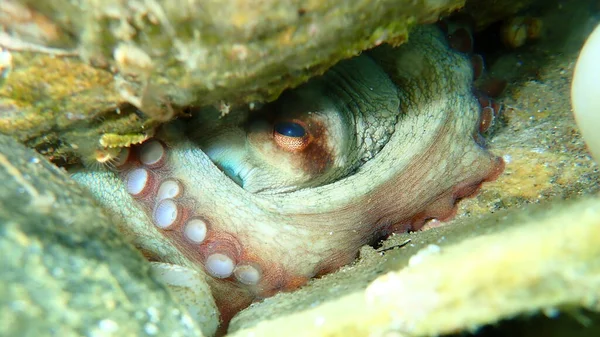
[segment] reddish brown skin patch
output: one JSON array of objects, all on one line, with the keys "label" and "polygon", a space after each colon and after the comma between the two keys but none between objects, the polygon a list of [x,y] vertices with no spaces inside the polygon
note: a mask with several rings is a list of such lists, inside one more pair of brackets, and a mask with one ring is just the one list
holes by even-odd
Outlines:
[{"label": "reddish brown skin patch", "polygon": [[488,96],[493,98],[498,97],[503,93],[507,86],[507,81],[503,79],[491,78],[479,86],[479,90],[483,92]]},{"label": "reddish brown skin patch", "polygon": [[470,33],[467,29],[463,28],[458,28],[453,32],[448,35],[448,39],[450,47],[455,50],[465,53],[471,53],[473,50],[473,41],[472,37]]},{"label": "reddish brown skin patch", "polygon": [[481,117],[479,123],[479,132],[483,133],[487,131],[491,125],[494,117],[494,111],[492,107],[488,106],[482,108],[481,113]]},{"label": "reddish brown skin patch", "polygon": [[437,219],[442,222],[451,220],[456,214],[458,210],[458,202],[463,199],[475,197],[484,182],[493,181],[504,171],[505,164],[501,157],[496,157],[494,166],[481,181],[475,182],[467,182],[457,185],[452,189],[442,194],[424,210],[416,214],[406,221],[400,223],[390,227],[387,232],[388,235],[395,232],[414,231],[421,229],[425,225],[427,221],[433,218]]},{"label": "reddish brown skin patch", "polygon": [[316,118],[306,117],[306,111],[292,112],[287,113],[285,118],[280,118],[274,109],[268,109],[263,119],[267,121],[270,125],[274,125],[278,122],[287,121],[297,123],[304,127],[306,133],[304,141],[305,145],[296,149],[288,149],[280,147],[274,135],[275,131],[270,129],[268,135],[255,135],[255,137],[267,137],[281,149],[286,152],[293,154],[296,167],[300,168],[305,172],[311,175],[317,175],[322,173],[332,166],[333,160],[330,147],[327,143],[326,134],[326,127]]},{"label": "reddish brown skin patch", "polygon": [[327,143],[325,135],[326,131],[324,126],[319,121],[311,120],[306,122],[308,130],[307,130],[312,136],[312,140],[308,146],[304,149],[300,155],[301,157],[302,167],[305,172],[316,175],[322,173],[330,167],[333,161],[331,155],[331,151]]},{"label": "reddish brown skin patch", "polygon": [[292,118],[280,119],[273,122],[273,125],[280,121],[288,121],[297,123],[304,127],[306,133],[305,138],[307,138],[306,144],[303,148],[296,151],[288,151],[294,153],[297,157],[298,167],[300,167],[309,174],[313,175],[317,175],[322,173],[330,167],[333,161],[330,149],[326,139],[326,127],[319,121],[315,118],[306,117],[302,115],[296,118]]}]

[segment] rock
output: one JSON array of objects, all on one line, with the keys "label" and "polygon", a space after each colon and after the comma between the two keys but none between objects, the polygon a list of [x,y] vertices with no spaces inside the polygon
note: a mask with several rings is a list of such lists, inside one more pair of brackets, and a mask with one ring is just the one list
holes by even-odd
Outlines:
[{"label": "rock", "polygon": [[[75,4],[68,0],[45,2],[30,0],[4,0],[5,6],[0,12],[0,25],[13,34],[0,33],[0,46],[13,49],[14,70],[0,89],[0,111],[4,117],[0,122],[0,131],[13,135],[58,163],[82,160],[91,162],[104,155],[105,148],[129,146],[149,137],[157,125],[182,114],[181,107],[216,105],[224,114],[240,105],[255,106],[275,99],[285,89],[296,86],[323,72],[339,61],[382,43],[400,44],[406,40],[411,27],[419,23],[430,23],[465,5],[463,0],[421,1],[402,0],[352,1],[332,0],[307,2],[294,0],[282,1],[275,0],[250,2],[243,0],[219,1],[80,1]],[[535,0],[486,1],[470,0],[468,14],[476,18],[496,19],[519,10]],[[32,45],[28,40],[56,47],[50,50],[44,45]]]},{"label": "rock", "polygon": [[165,286],[151,277],[149,265],[138,251],[121,237],[113,222],[90,197],[61,170],[36,153],[4,135],[0,135],[0,180],[2,184],[0,191],[0,264],[2,268],[0,275],[0,316],[2,320],[0,336],[42,336],[54,334],[64,336],[158,335],[181,336],[202,336],[200,329],[181,306],[175,302]]}]

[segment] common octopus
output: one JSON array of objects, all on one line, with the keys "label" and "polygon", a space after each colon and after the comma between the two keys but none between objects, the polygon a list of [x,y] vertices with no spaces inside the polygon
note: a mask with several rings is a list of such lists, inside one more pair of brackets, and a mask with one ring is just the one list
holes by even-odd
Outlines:
[{"label": "common octopus", "polygon": [[474,93],[472,60],[469,55],[449,48],[447,36],[435,25],[415,28],[408,43],[396,48],[383,45],[340,63],[321,76],[285,93],[277,100],[255,111],[235,112],[220,117],[217,111],[207,111],[163,125],[153,138],[140,145],[123,150],[110,169],[85,169],[73,174],[74,179],[87,186],[102,204],[112,211],[122,223],[122,229],[149,259],[188,266],[207,278],[224,322],[253,301],[302,286],[310,279],[333,271],[355,259],[361,246],[374,243],[392,233],[418,230],[430,219],[448,220],[455,214],[458,201],[477,192],[482,183],[496,178],[503,171],[503,160],[485,150],[481,134],[489,125],[493,110],[488,99]]}]

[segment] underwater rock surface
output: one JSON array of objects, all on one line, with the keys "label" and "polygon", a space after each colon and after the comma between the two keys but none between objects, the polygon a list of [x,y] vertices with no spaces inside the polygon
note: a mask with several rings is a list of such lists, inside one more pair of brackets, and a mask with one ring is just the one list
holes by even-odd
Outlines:
[{"label": "underwater rock surface", "polygon": [[[252,1],[240,0],[220,1],[216,0],[136,1],[119,0],[101,1],[52,1],[18,0],[50,18],[72,40],[70,44],[76,46],[81,57],[95,64],[116,66],[126,82],[142,84],[142,87],[130,87],[131,95],[143,101],[143,86],[147,84],[161,88],[154,92],[168,98],[174,105],[212,104],[222,99],[234,104],[269,101],[277,97],[283,89],[296,86],[311,77],[324,71],[339,61],[385,42],[396,45],[406,41],[410,27],[418,23],[429,23],[464,6],[465,0],[414,1],[406,0],[344,1],[340,0],[312,1],[288,0],[284,1],[272,0]],[[472,0],[468,2],[474,16],[500,17],[521,9],[533,1],[484,1]],[[130,74],[141,78],[127,78]]]},{"label": "underwater rock surface", "polygon": [[174,300],[163,285],[150,276],[149,263],[118,232],[114,223],[82,188],[70,179],[65,172],[51,164],[43,157],[6,136],[0,135],[0,251],[0,316],[2,320],[0,336],[47,336],[53,334],[64,336],[155,335],[184,336],[202,336],[199,327]]},{"label": "underwater rock surface", "polygon": [[[504,157],[507,163],[505,174],[484,189],[478,199],[465,202],[452,226],[392,238],[384,243],[381,250],[412,240],[405,248],[381,252],[366,246],[359,262],[313,284],[302,292],[277,296],[263,305],[254,305],[233,323],[240,336],[270,329],[274,332],[325,333],[332,335],[362,335],[367,331],[397,334],[409,330],[418,336],[461,331],[466,332],[511,316],[524,316],[541,311],[553,317],[558,313],[570,313],[562,309],[583,308],[598,311],[598,283],[597,248],[599,244],[597,199],[588,197],[579,204],[567,206],[542,206],[527,216],[511,214],[531,203],[543,203],[550,199],[576,198],[598,192],[598,167],[592,163],[570,115],[568,99],[568,87],[577,51],[585,35],[569,29],[575,27],[590,31],[598,20],[589,14],[593,1],[582,1],[577,12],[557,5],[549,17],[547,44],[519,50],[500,59],[489,70],[513,75],[505,100],[507,105],[506,126],[492,137],[492,150]],[[107,334],[117,335],[155,332],[150,308],[171,303],[161,286],[148,278],[143,260],[110,229],[103,227],[78,235],[65,230],[58,231],[69,245],[68,253],[53,252],[42,256],[65,267],[50,273],[46,267],[31,267],[41,272],[36,273],[14,256],[37,256],[38,261],[45,261],[35,247],[52,247],[54,222],[61,224],[60,213],[45,212],[41,223],[30,223],[43,208],[30,208],[27,196],[20,192],[23,185],[14,182],[15,172],[28,172],[30,154],[11,141],[5,141],[2,152],[6,158],[12,149],[21,155],[9,159],[10,166],[1,165],[2,185],[1,234],[9,239],[3,245],[2,264],[10,266],[10,273],[2,273],[0,316],[13,323],[1,326],[0,335],[39,335],[51,330],[80,335],[100,327]],[[33,108],[30,113],[7,121],[22,109],[1,109],[3,132],[20,123],[39,118],[31,127],[57,120],[64,122],[36,129],[36,144],[68,147],[56,131],[67,125],[72,127],[86,107],[84,102],[65,98],[76,97],[77,85],[64,94],[59,91],[35,91],[28,88],[44,87],[33,81],[22,93],[59,93]],[[50,295],[59,293],[70,299],[84,298],[79,290],[90,288],[54,286],[56,278],[72,276],[73,285],[81,281],[84,268],[70,269],[69,262],[92,256],[92,268],[100,286],[124,291],[126,299],[106,302],[124,304],[125,314],[111,306],[97,306],[98,311],[67,310],[83,308],[103,300],[96,297],[79,301],[56,300],[66,311],[38,310]],[[458,284],[458,289],[476,289],[480,295],[490,292],[479,305],[471,305],[457,292],[456,312],[440,311],[434,300],[441,297],[426,280],[405,293],[396,284],[428,275],[436,277],[463,264],[469,258],[475,278],[449,275],[470,285]],[[402,268],[417,251],[425,252],[422,262],[405,271],[395,272],[367,289],[381,290],[397,303],[386,303],[376,291],[369,312],[348,311],[348,304],[364,303],[364,291],[378,275]],[[192,335],[199,333],[175,312],[167,310],[160,324],[168,324],[164,331]],[[104,217],[94,208],[87,208],[85,199],[73,198],[72,208],[90,210],[86,227],[95,228],[94,222]],[[489,304],[485,298],[496,298],[509,305],[493,313],[481,311]],[[17,64],[26,64],[27,59],[50,61],[51,57],[13,53]],[[95,120],[105,133],[120,124],[101,116]],[[133,126],[126,130],[139,130],[141,116],[126,113]],[[128,276],[118,283],[112,275],[122,265],[131,266],[122,273]],[[26,181],[46,176],[37,169],[22,175]],[[270,311],[290,316],[260,323]],[[55,102],[74,104],[81,110],[63,110],[54,106]],[[503,263],[475,264],[478,255]],[[505,208],[511,209],[500,215],[483,218],[478,216]],[[485,268],[505,282],[485,279]],[[67,66],[59,71],[47,71],[58,80],[66,72]],[[292,297],[311,293],[302,306]],[[78,189],[68,182],[58,184],[61,190]],[[112,74],[105,72],[106,87],[112,88]],[[32,296],[41,284],[48,288],[40,296]],[[331,298],[333,302],[303,313],[295,312],[321,305]],[[98,133],[93,130],[87,135],[97,141]],[[80,61],[57,58],[63,64]],[[519,278],[518,268],[525,268],[527,273]],[[336,299],[354,292],[353,299]],[[157,290],[160,295],[146,294],[147,289]],[[502,299],[511,290],[516,298]],[[490,254],[496,252],[501,256],[479,255],[475,251]],[[61,270],[74,270],[72,275],[61,274]],[[468,214],[474,218],[461,225]],[[5,103],[8,96],[3,90],[1,97]],[[27,107],[37,100],[28,97]],[[90,246],[78,244],[92,239]],[[448,287],[447,293],[453,294],[456,288]],[[419,312],[433,315],[419,318]],[[8,81],[14,80],[17,66]],[[524,303],[525,298],[540,302]],[[424,298],[415,296],[423,294],[434,296]],[[389,313],[404,313],[390,318]],[[55,313],[70,315],[56,318]],[[100,96],[98,104],[107,104]],[[337,320],[329,320],[331,311]],[[141,290],[131,290],[147,283]],[[426,267],[446,268],[438,271]],[[114,326],[115,321],[128,323]],[[37,69],[45,69],[41,61]]]},{"label": "underwater rock surface", "polygon": [[[182,107],[213,105],[225,113],[239,106],[254,106],[275,99],[285,89],[296,86],[325,71],[340,60],[359,54],[363,50],[385,43],[397,45],[406,41],[410,30],[416,24],[431,23],[465,5],[465,0],[419,1],[404,0],[352,1],[331,0],[323,1],[274,0],[262,1],[130,1],[122,0],[100,1],[52,1],[4,0],[0,12],[0,25],[5,29],[0,34],[0,46],[13,50],[13,69],[0,88],[0,132],[11,134],[58,163],[95,160],[105,148],[136,144],[151,136],[159,124],[183,114]],[[466,3],[471,16],[488,20],[500,18],[524,8],[535,0],[484,1],[470,0]],[[49,50],[25,43],[30,41],[56,48]],[[24,4],[37,11],[18,8]]]}]

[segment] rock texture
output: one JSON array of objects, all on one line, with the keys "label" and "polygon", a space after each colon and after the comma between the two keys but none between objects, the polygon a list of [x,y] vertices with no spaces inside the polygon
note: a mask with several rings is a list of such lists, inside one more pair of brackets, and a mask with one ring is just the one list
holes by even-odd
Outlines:
[{"label": "rock texture", "polygon": [[[0,90],[0,109],[5,117],[0,122],[0,131],[12,134],[57,162],[96,159],[98,149],[135,144],[151,135],[156,126],[182,113],[180,107],[213,105],[225,113],[239,105],[255,105],[273,100],[285,89],[296,86],[321,73],[339,61],[385,42],[397,45],[406,41],[410,28],[419,23],[431,23],[463,6],[464,0],[416,1],[405,0],[351,1],[334,0],[309,2],[296,0],[230,1],[124,1],[55,1],[5,0],[0,8],[0,23],[6,32],[0,33],[0,46],[14,50],[44,51],[43,53],[13,52],[13,70]],[[520,10],[534,0],[489,1],[471,0],[469,15],[478,18],[484,12],[487,18],[498,18]],[[63,48],[50,50],[30,45],[22,40]],[[22,8],[22,4],[30,6],[35,12]]]},{"label": "rock texture", "polygon": [[0,180],[2,184],[0,191],[0,253],[0,315],[2,319],[0,336],[45,336],[49,335],[76,336],[146,335],[201,336],[200,328],[172,298],[165,286],[151,277],[149,265],[141,255],[119,235],[113,222],[77,184],[70,180],[63,170],[57,168],[39,155],[6,136],[0,135]]}]

